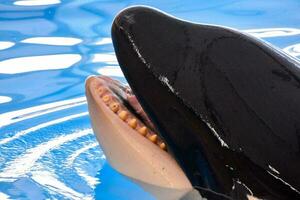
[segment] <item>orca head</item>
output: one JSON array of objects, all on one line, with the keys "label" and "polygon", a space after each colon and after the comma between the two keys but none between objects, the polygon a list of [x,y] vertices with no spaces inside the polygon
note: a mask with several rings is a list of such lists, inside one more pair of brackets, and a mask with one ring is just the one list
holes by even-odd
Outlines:
[{"label": "orca head", "polygon": [[[159,142],[155,141],[156,146],[138,134],[130,134],[119,137],[123,131],[130,133],[131,129],[122,126],[114,127],[118,122],[107,114],[110,106],[99,103],[103,97],[96,92],[99,87],[105,86],[119,103],[129,112],[135,109],[134,103],[121,103],[124,90],[117,92],[114,88],[122,88],[119,83],[107,84],[107,78],[90,78],[87,82],[87,93],[94,131],[110,163],[120,172],[143,184],[148,191],[160,193],[159,188],[179,189],[179,196],[194,187],[207,199],[247,199],[254,196],[261,198],[281,199],[299,197],[300,179],[299,143],[300,105],[300,76],[299,63],[266,44],[247,35],[231,29],[217,26],[196,24],[180,20],[148,7],[132,7],[119,12],[112,25],[112,37],[117,59],[134,96],[144,115],[137,115],[131,112],[132,116],[139,118],[152,134],[156,134]],[[163,142],[168,153],[156,147]],[[162,174],[175,185],[171,186],[166,184]],[[155,163],[158,168],[149,167],[144,161]],[[163,172],[163,167],[168,170],[169,174]],[[136,146],[135,151],[127,147]],[[105,134],[109,132],[118,134]],[[138,151],[143,148],[145,152]],[[159,175],[152,178],[153,174]],[[119,153],[124,152],[127,156]]]}]

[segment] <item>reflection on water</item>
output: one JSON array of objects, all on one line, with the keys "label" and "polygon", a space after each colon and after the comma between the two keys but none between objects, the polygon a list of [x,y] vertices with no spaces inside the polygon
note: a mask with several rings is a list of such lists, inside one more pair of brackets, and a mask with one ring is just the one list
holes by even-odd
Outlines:
[{"label": "reflection on water", "polygon": [[294,28],[262,28],[260,29],[256,29],[244,30],[244,32],[248,33],[256,37],[263,38],[278,37],[291,36],[296,35],[300,35],[300,29]]},{"label": "reflection on water", "polygon": [[300,43],[296,44],[295,44],[287,47],[283,49],[285,52],[291,55],[296,57],[299,56],[300,56]]},{"label": "reflection on water", "polygon": [[100,74],[108,76],[122,77],[124,76],[121,70],[118,66],[107,66],[100,68],[97,72]]},{"label": "reflection on water", "polygon": [[92,62],[96,63],[97,62],[109,64],[118,64],[118,62],[115,55],[113,54],[115,53],[110,52],[112,53],[98,53],[93,55],[93,57]]},{"label": "reflection on water", "polygon": [[21,57],[9,59],[3,60],[5,61],[0,61],[0,73],[5,74],[13,74],[36,71],[47,70],[64,69],[72,66],[76,63],[81,60],[81,56],[78,54],[56,54],[54,55],[32,56],[25,57]]},{"label": "reflection on water", "polygon": [[94,44],[99,45],[111,44],[112,42],[111,38],[102,38]]},{"label": "reflection on water", "polygon": [[11,101],[12,99],[10,97],[6,96],[0,96],[0,105],[2,103],[6,103]]},{"label": "reflection on water", "polygon": [[82,42],[82,40],[77,38],[63,37],[34,37],[32,38],[28,38],[21,41],[23,43],[40,44],[50,45],[67,46],[72,46],[78,44]]},{"label": "reflection on water", "polygon": [[8,49],[9,48],[13,46],[14,46],[15,43],[6,41],[0,41],[0,50]]},{"label": "reflection on water", "polygon": [[15,0],[14,5],[29,6],[36,6],[49,5],[56,4],[60,3],[60,0],[19,0],[21,1],[16,1]]},{"label": "reflection on water", "polygon": [[[1,1],[0,6],[0,139],[0,199],[134,199],[153,199],[150,194],[145,193],[142,189],[112,169],[107,162],[91,130],[84,93],[84,81],[87,76],[93,74],[102,74],[112,76],[123,82],[126,82],[116,60],[110,36],[110,28],[113,18],[119,11],[127,6],[137,4],[144,4],[156,7],[179,17],[192,21],[229,26],[242,30],[256,37],[262,38],[293,56],[300,56],[300,29],[299,18],[296,0],[287,2],[282,6],[279,1],[274,1],[270,4],[259,1],[233,1],[220,2],[216,0],[208,1],[182,1],[178,0],[161,2],[157,1],[104,1],[92,0],[78,1],[40,0],[21,0],[19,1]],[[274,18],[274,12],[281,16],[279,21]],[[289,14],[280,15],[287,10]]]}]

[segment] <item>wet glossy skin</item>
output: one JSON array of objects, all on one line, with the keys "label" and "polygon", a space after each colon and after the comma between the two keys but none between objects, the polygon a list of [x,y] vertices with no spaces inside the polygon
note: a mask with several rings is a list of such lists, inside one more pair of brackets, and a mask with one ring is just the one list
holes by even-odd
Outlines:
[{"label": "wet glossy skin", "polygon": [[176,19],[152,9],[137,7],[125,10],[116,17],[112,29],[113,41],[118,60],[127,80],[145,110],[158,129],[160,134],[193,185],[202,195],[212,199],[245,199],[247,195],[252,194],[257,197],[267,199],[300,199],[300,157],[299,153],[300,131],[300,74],[299,63],[265,44],[241,33],[226,28],[188,23]]}]

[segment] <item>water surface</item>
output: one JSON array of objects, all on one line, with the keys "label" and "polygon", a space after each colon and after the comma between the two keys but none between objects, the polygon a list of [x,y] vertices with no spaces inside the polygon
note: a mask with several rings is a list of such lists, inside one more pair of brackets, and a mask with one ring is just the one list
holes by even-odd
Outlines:
[{"label": "water surface", "polygon": [[268,42],[294,56],[300,56],[300,17],[299,12],[300,2],[296,0],[278,1],[246,1],[229,0],[221,2],[217,0],[205,1],[195,0],[183,1],[179,0],[175,1],[132,1],[128,0],[118,1],[108,0],[104,1],[94,0],[75,1],[45,0],[26,0],[22,1],[0,1],[0,199],[129,199],[154,199],[151,195],[146,193],[138,186],[111,168],[107,162],[91,130],[84,91],[84,82],[87,76],[93,74],[102,74],[112,76],[122,82],[126,82],[116,60],[110,36],[110,27],[114,17],[120,10],[128,6],[140,4],[153,6],[180,18],[190,21],[228,26],[247,32]]}]

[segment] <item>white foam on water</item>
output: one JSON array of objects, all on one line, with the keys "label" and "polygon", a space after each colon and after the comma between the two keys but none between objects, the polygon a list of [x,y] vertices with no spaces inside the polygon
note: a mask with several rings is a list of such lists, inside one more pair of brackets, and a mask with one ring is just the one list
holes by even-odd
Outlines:
[{"label": "white foam on water", "polygon": [[4,41],[0,41],[0,50],[8,49],[9,48],[15,45],[15,43],[14,42]]},{"label": "white foam on water", "polygon": [[124,75],[122,71],[119,66],[106,66],[104,67],[103,67],[97,70],[98,73],[102,75],[111,76],[120,77],[124,77]]},{"label": "white foam on water", "polygon": [[24,120],[28,119],[42,115],[53,112],[69,108],[74,107],[81,105],[86,104],[86,98],[84,97],[80,97],[78,98],[70,99],[41,105],[27,108],[19,110],[8,112],[1,114],[0,115],[0,127],[1,127]]},{"label": "white foam on water", "polygon": [[19,156],[15,159],[7,163],[6,167],[2,168],[0,172],[0,178],[18,178],[23,176],[30,171],[38,159],[39,159],[45,154],[51,150],[58,148],[58,147],[67,142],[69,142],[75,140],[79,138],[93,133],[91,129],[84,129],[70,134],[56,137],[49,141],[40,144],[30,149],[26,150],[26,152]]},{"label": "white foam on water", "polygon": [[13,99],[11,97],[5,96],[0,96],[0,105],[2,103],[6,103],[11,101]]},{"label": "white foam on water", "polygon": [[55,70],[68,68],[70,67],[81,60],[81,55],[77,54],[56,54],[54,55],[30,56],[26,57],[20,57],[8,59],[1,61],[0,62],[0,73],[7,74],[15,74],[29,72],[37,71],[50,70]]},{"label": "white foam on water", "polygon": [[10,137],[6,138],[0,140],[0,145],[2,145],[12,141],[21,137],[31,132],[33,132],[46,127],[60,123],[73,119],[88,115],[88,112],[84,112],[82,113],[71,115],[57,119],[43,123],[25,130],[17,132],[16,134]]},{"label": "white foam on water", "polygon": [[15,0],[14,5],[29,6],[36,6],[49,5],[58,4],[62,2],[59,0],[19,0],[21,1],[16,1]]},{"label": "white foam on water", "polygon": [[28,38],[24,40],[20,41],[23,43],[38,44],[50,45],[63,46],[72,46],[81,43],[82,41],[81,39],[69,37],[31,37],[33,38]]},{"label": "white foam on water", "polygon": [[279,37],[286,36],[299,35],[300,33],[300,29],[294,28],[288,28],[282,27],[280,28],[265,28],[255,29],[243,30],[243,32],[245,32],[253,36],[261,38]]}]

